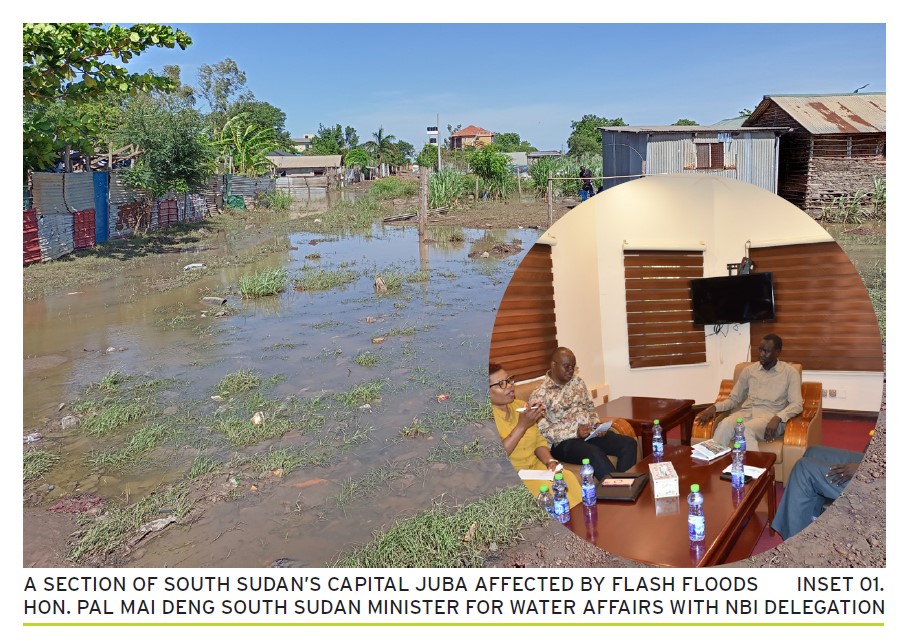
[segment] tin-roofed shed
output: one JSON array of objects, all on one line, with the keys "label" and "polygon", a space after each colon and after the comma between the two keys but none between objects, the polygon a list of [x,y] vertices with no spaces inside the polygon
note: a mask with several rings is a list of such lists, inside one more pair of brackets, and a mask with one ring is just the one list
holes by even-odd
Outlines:
[{"label": "tin-roofed shed", "polygon": [[852,195],[858,192],[872,192],[874,177],[885,177],[886,111],[886,93],[851,93],[822,95],[766,95],[746,121],[743,126],[783,126],[791,129],[781,137],[778,194],[792,203],[808,211],[819,211],[838,197]]},{"label": "tin-roofed shed", "polygon": [[608,188],[647,175],[679,173],[702,173],[741,180],[776,194],[778,169],[777,156],[779,136],[788,129],[777,127],[756,127],[745,129],[735,126],[675,126],[639,126],[601,127],[602,136],[604,188]]}]

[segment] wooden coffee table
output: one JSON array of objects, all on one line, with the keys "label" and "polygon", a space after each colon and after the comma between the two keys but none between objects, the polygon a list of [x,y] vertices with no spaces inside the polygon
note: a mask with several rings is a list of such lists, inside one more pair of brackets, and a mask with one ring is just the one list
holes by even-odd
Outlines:
[{"label": "wooden coffee table", "polygon": [[[718,565],[748,558],[765,525],[773,519],[776,507],[773,468],[776,456],[766,452],[746,452],[746,464],[766,470],[737,493],[729,482],[720,479],[721,472],[732,461],[729,454],[708,463],[690,458],[691,448],[686,446],[666,446],[663,460],[672,462],[679,477],[679,496],[656,500],[650,480],[635,502],[599,500],[594,509],[587,512],[594,518],[586,518],[586,509],[580,503],[570,511],[569,529],[582,538],[615,555],[656,566],[671,567],[698,567]],[[706,538],[698,547],[691,546],[688,537],[688,510],[687,497],[692,483],[698,483],[705,500]],[[648,472],[648,464],[655,460],[649,456],[631,468],[629,472]]]},{"label": "wooden coffee table", "polygon": [[665,436],[668,430],[676,425],[680,426],[681,441],[683,445],[691,445],[691,430],[694,417],[692,411],[694,400],[688,399],[675,399],[633,396],[624,396],[595,407],[601,420],[608,418],[623,418],[630,423],[641,438],[643,453],[651,452],[651,428],[655,419],[659,420]]}]

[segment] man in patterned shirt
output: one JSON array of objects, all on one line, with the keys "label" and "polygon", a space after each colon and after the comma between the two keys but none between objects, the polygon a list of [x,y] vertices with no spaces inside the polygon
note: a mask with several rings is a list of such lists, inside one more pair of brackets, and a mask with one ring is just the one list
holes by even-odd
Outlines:
[{"label": "man in patterned shirt", "polygon": [[[585,439],[599,422],[590,393],[583,380],[574,374],[576,366],[576,358],[571,350],[561,347],[555,350],[551,359],[551,368],[547,373],[541,386],[530,395],[529,404],[541,403],[546,409],[546,415],[538,420],[539,431],[549,443],[552,454],[560,460],[580,465],[583,458],[589,458],[597,479],[602,480],[615,471],[623,472],[636,463],[637,443],[633,438],[607,430],[587,441]],[[608,458],[608,454],[618,457],[615,468]]]}]

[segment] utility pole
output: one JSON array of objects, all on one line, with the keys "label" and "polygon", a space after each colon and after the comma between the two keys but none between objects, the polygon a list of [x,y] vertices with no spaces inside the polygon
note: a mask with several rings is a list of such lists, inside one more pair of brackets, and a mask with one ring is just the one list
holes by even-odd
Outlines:
[{"label": "utility pole", "polygon": [[439,119],[439,115],[437,112],[437,171],[442,171],[441,160],[441,141],[439,135],[439,129],[440,123]]}]

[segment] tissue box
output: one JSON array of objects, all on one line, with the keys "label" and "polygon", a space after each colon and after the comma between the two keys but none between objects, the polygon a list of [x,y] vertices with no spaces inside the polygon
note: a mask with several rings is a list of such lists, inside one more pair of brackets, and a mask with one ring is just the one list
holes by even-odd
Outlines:
[{"label": "tissue box", "polygon": [[655,499],[666,497],[679,497],[679,481],[678,476],[671,462],[649,463],[650,476]]}]

